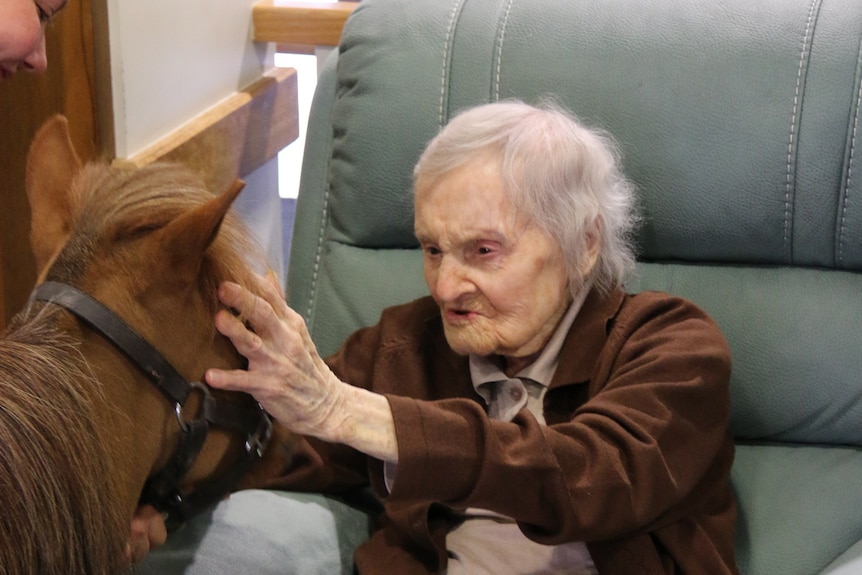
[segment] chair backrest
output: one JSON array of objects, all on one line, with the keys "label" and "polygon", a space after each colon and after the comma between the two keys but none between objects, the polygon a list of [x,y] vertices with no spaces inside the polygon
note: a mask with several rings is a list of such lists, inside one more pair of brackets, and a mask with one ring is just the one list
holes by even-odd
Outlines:
[{"label": "chair backrest", "polygon": [[339,51],[323,68],[311,113],[288,278],[289,303],[305,316],[322,353],[331,353],[353,329],[376,322],[381,308],[426,294],[418,249],[412,233],[411,171],[425,144],[459,109],[489,101],[516,97],[531,102],[550,94],[589,125],[607,129],[621,144],[626,174],[638,185],[645,223],[639,233],[640,274],[629,290],[659,289],[685,296],[707,309],[724,330],[734,354],[732,428],[739,445],[732,478],[741,506],[736,548],[743,573],[784,575],[817,573],[862,536],[862,224],[862,126],[858,126],[862,96],[862,4],[856,0],[656,0],[363,0],[346,25]]}]

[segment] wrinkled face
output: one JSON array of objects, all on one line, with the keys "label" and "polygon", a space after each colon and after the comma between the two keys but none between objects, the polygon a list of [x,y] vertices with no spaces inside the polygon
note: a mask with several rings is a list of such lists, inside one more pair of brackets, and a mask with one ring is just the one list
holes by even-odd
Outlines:
[{"label": "wrinkled face", "polygon": [[31,72],[43,72],[47,66],[44,33],[45,27],[53,15],[65,7],[67,0],[0,0],[0,52],[0,80],[8,78],[20,69]]},{"label": "wrinkled face", "polygon": [[505,194],[497,163],[490,158],[482,156],[463,165],[434,182],[418,182],[415,200],[415,231],[424,253],[424,273],[431,295],[440,307],[447,341],[458,354],[498,354],[506,357],[510,365],[534,359],[550,338],[571,300],[561,250],[547,234],[518,213]]}]

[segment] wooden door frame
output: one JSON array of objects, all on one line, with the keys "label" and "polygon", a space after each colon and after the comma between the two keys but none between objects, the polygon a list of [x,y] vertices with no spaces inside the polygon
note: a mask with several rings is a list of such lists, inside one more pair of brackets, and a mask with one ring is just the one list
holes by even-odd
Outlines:
[{"label": "wooden door frame", "polygon": [[0,211],[0,329],[24,306],[36,278],[36,271],[29,244],[29,208],[24,188],[26,154],[33,136],[45,120],[53,114],[62,113],[69,119],[72,139],[83,160],[113,156],[113,132],[106,0],[72,0],[47,28],[48,71],[42,75],[20,74],[0,84],[0,197],[3,205]]},{"label": "wooden door frame", "polygon": [[[42,76],[20,75],[0,84],[0,273],[0,331],[24,305],[35,282],[37,273],[29,245],[30,212],[24,187],[26,154],[35,132],[53,114],[62,113],[68,118],[73,142],[83,161],[93,160],[116,161],[107,0],[72,0],[47,29],[48,71]],[[275,71],[246,87],[214,109],[192,120],[135,157],[117,160],[138,166],[161,158],[183,161],[218,177],[218,181],[210,183],[215,190],[227,179],[244,175],[273,158],[278,151],[296,138],[299,131],[295,73]],[[345,20],[356,6],[355,2],[299,6],[295,3],[282,1],[274,11],[271,2],[265,0],[253,8],[252,16],[256,31],[254,41],[275,43],[282,47],[299,47],[304,50],[315,45],[336,45]],[[214,152],[242,140],[237,134],[261,133],[260,125],[268,125],[268,139],[228,154]],[[200,149],[210,150],[202,159]],[[296,30],[314,32],[297,35]],[[228,167],[216,171],[213,166]],[[281,119],[273,124],[272,117]]]}]

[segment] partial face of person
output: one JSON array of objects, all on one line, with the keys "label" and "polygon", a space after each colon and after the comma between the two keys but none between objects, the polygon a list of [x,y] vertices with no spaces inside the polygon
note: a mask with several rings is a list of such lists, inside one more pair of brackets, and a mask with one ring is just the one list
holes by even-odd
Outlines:
[{"label": "partial face of person", "polygon": [[67,0],[0,0],[0,80],[10,77],[18,70],[40,73],[46,69],[47,62],[44,33],[46,24],[50,21],[51,17],[65,7]]},{"label": "partial face of person", "polygon": [[415,198],[415,231],[424,253],[424,276],[432,296],[440,308],[447,342],[458,354],[503,355],[509,365],[530,363],[549,340],[571,301],[566,271],[561,250],[546,233],[517,212],[505,193],[497,162],[484,156],[467,163],[431,183],[418,182]]}]

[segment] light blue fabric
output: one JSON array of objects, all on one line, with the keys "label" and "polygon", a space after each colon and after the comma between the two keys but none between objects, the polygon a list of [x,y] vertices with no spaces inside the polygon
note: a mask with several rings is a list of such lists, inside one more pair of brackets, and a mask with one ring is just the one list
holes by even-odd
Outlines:
[{"label": "light blue fabric", "polygon": [[821,575],[859,575],[862,571],[862,541],[861,541],[849,549],[834,561]]},{"label": "light blue fabric", "polygon": [[370,524],[368,515],[334,499],[315,494],[257,490],[246,490],[235,493],[209,511],[195,518],[172,535],[166,544],[150,554],[134,572],[143,575],[268,575],[333,575],[353,573],[353,550],[368,536]]}]

